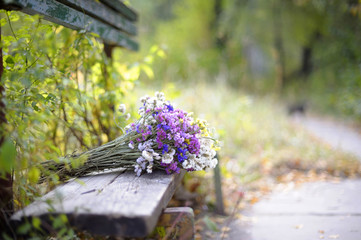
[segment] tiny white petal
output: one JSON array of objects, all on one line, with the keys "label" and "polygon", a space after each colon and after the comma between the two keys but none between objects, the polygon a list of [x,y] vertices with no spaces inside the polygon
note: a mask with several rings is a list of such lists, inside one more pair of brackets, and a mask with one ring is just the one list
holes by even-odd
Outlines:
[{"label": "tiny white petal", "polygon": [[153,154],[150,152],[146,150],[144,150],[143,152],[142,150],[142,155],[144,158],[145,159],[149,161],[153,161]]},{"label": "tiny white petal", "polygon": [[126,108],[125,104],[120,104],[118,108],[118,111],[123,114],[126,112]]}]

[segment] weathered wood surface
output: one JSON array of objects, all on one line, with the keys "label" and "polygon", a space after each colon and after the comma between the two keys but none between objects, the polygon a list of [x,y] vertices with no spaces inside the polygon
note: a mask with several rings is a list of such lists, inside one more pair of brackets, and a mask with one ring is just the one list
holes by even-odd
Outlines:
[{"label": "weathered wood surface", "polygon": [[116,12],[111,8],[97,1],[93,0],[56,0],[77,10],[97,19],[113,26],[120,30],[127,32],[128,34],[135,35],[137,34],[137,30],[133,23],[126,19]]},{"label": "weathered wood surface", "polygon": [[[161,239],[178,239],[189,240],[194,239],[195,230],[194,221],[194,213],[192,208],[186,207],[174,207],[172,208],[166,208],[159,219],[157,226],[159,227],[163,227],[165,231],[165,236]],[[156,236],[159,237],[161,236]]]},{"label": "weathered wood surface", "polygon": [[138,17],[134,10],[133,10],[128,7],[122,2],[118,0],[99,0],[103,3],[107,5],[125,16],[130,20],[132,21],[136,21]]},{"label": "weathered wood surface", "polygon": [[[145,174],[139,177],[135,176],[134,172],[130,171],[121,171],[117,172],[83,177],[69,182],[63,185],[58,187],[41,198],[13,215],[12,219],[15,223],[26,219],[33,216],[39,217],[45,222],[49,222],[49,216],[55,216],[61,214],[66,214],[71,225],[81,230],[86,230],[94,234],[133,237],[142,237],[148,234],[153,230],[162,211],[167,205],[175,191],[177,185],[184,175],[184,173],[168,175],[163,171],[157,171],[151,174]],[[45,224],[45,226],[51,226],[51,224]]]},{"label": "weathered wood surface", "polygon": [[[127,35],[116,28],[94,18],[86,14],[85,9],[84,11],[80,11],[54,0],[0,0],[0,7],[10,10],[18,10],[31,15],[38,14],[44,16],[45,19],[75,30],[83,30],[95,33],[106,43],[112,45],[121,46],[133,50],[138,50],[139,47],[137,42],[136,42]],[[129,29],[129,31],[134,31]]]}]

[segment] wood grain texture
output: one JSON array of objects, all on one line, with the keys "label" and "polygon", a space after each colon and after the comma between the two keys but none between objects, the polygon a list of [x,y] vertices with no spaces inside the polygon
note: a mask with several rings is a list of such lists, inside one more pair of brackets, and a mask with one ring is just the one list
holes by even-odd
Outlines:
[{"label": "wood grain texture", "polygon": [[165,231],[165,235],[163,238],[157,235],[155,239],[178,239],[189,240],[194,239],[195,230],[194,223],[194,213],[192,208],[186,207],[175,207],[171,208],[166,208],[161,215],[157,224],[157,227],[163,227]]},{"label": "wood grain texture", "polygon": [[[177,185],[184,175],[184,171],[179,174],[168,175],[163,171],[157,171],[151,174],[145,174],[139,177],[135,176],[134,172],[130,171],[120,171],[111,173],[82,177],[58,187],[41,198],[13,215],[12,220],[16,224],[34,216],[39,217],[45,222],[49,223],[50,216],[56,216],[60,214],[66,214],[71,225],[81,230],[86,230],[94,234],[131,237],[144,237],[152,231],[162,211],[167,205],[175,191]],[[44,224],[51,227],[51,221],[50,224]]]},{"label": "wood grain texture", "polygon": [[92,32],[98,34],[103,41],[111,45],[121,46],[131,50],[138,50],[139,46],[137,42],[136,42],[124,33],[113,27],[89,16],[72,8],[54,0],[1,0],[0,2],[1,8],[18,10],[31,15],[38,14],[42,16],[47,20],[64,26],[76,30],[84,30],[88,32]]},{"label": "wood grain texture", "polygon": [[136,21],[138,18],[138,16],[136,12],[125,5],[122,1],[118,0],[99,0],[103,3],[107,5],[125,16],[130,20],[132,21]]},{"label": "wood grain texture", "polygon": [[137,34],[137,30],[133,23],[126,19],[120,14],[107,6],[97,1],[93,0],[56,0],[62,3],[88,15],[113,26],[120,30],[127,32],[128,34],[135,35]]}]

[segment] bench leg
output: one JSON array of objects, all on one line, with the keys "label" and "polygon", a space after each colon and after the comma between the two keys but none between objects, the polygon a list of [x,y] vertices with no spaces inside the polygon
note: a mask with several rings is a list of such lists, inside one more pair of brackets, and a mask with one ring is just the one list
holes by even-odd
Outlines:
[{"label": "bench leg", "polygon": [[194,235],[195,231],[194,226],[194,214],[192,208],[186,207],[175,207],[171,208],[166,208],[163,212],[158,221],[156,229],[157,235],[163,239],[179,239],[183,240],[194,239]]}]

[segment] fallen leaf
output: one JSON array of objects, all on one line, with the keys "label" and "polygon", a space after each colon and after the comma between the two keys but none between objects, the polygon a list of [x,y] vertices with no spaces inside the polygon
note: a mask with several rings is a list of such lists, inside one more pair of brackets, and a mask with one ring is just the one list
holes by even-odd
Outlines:
[{"label": "fallen leaf", "polygon": [[296,225],[295,228],[298,229],[302,229],[304,225],[302,224],[298,224],[300,225]]},{"label": "fallen leaf", "polygon": [[324,234],[326,232],[323,230],[319,230],[319,233]]},{"label": "fallen leaf", "polygon": [[214,233],[208,232],[206,232],[206,236],[209,238],[213,238],[214,237]]},{"label": "fallen leaf", "polygon": [[221,230],[222,232],[226,232],[230,231],[230,228],[225,226],[225,228],[224,226]]},{"label": "fallen leaf", "polygon": [[230,236],[226,233],[222,235],[224,239],[225,238],[228,238]]},{"label": "fallen leaf", "polygon": [[254,204],[258,202],[259,200],[259,198],[255,197],[253,197],[250,201],[251,204]]},{"label": "fallen leaf", "polygon": [[202,236],[198,233],[196,233],[194,237],[195,237],[195,240],[202,240]]}]

